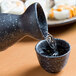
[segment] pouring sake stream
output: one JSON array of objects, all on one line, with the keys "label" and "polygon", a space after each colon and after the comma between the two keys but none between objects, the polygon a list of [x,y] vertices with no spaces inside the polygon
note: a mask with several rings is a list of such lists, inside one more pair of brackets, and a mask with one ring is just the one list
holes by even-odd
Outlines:
[{"label": "pouring sake stream", "polygon": [[2,51],[11,46],[22,38],[28,35],[33,37],[34,38],[41,40],[46,38],[48,35],[48,27],[44,13],[42,8],[39,3],[35,3],[33,4],[27,8],[27,10],[21,15],[8,14],[0,13],[0,51]]}]

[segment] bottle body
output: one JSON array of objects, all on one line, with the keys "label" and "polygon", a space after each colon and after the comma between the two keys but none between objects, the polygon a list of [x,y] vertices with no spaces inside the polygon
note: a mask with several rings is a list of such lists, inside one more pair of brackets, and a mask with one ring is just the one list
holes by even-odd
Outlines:
[{"label": "bottle body", "polygon": [[46,36],[48,33],[48,25],[47,25],[44,13],[41,7],[38,3],[35,3],[30,6],[28,8],[24,13],[25,14],[20,15],[6,14],[0,14],[0,51],[2,51],[9,47],[15,43],[19,40],[26,35],[29,35],[35,38],[40,40],[45,38],[43,37]]},{"label": "bottle body", "polygon": [[16,42],[21,38],[24,36],[24,35],[19,26],[18,27],[19,16],[15,15],[7,14],[0,14],[0,51],[1,51],[7,48],[12,45]]}]

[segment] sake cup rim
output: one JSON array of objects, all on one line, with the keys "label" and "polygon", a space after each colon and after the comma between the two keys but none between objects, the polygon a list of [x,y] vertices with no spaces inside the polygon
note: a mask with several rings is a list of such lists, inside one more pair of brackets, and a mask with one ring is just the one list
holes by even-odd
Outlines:
[{"label": "sake cup rim", "polygon": [[65,54],[58,56],[47,56],[43,55],[40,53],[38,51],[37,47],[44,41],[46,40],[42,40],[37,43],[35,47],[35,51],[42,56],[48,58],[58,58],[63,57],[70,53],[71,49],[71,48],[70,44],[66,41],[62,39],[56,38],[54,39],[59,40],[66,42],[64,43],[68,44],[69,48],[69,49]]}]

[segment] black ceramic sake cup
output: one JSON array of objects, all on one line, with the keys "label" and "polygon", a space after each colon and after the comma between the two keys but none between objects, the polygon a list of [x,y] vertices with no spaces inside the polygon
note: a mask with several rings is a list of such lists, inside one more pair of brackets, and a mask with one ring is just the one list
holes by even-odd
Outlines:
[{"label": "black ceramic sake cup", "polygon": [[46,71],[50,73],[55,73],[60,72],[67,63],[69,57],[70,51],[70,47],[69,43],[63,40],[59,39],[55,39],[57,44],[57,49],[59,53],[59,55],[57,56],[50,56],[46,54],[43,52],[43,48],[46,48],[47,50],[48,46],[48,42],[47,44],[46,40],[43,40],[38,43],[35,48],[39,62],[42,68]]}]

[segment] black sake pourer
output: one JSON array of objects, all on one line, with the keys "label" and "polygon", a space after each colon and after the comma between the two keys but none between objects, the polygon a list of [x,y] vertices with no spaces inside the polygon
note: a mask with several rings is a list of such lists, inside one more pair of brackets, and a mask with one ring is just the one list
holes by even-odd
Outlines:
[{"label": "black sake pourer", "polygon": [[[47,40],[42,40],[39,42],[38,43],[36,46],[35,51],[36,49],[37,56],[40,64],[43,69],[50,73],[55,73],[60,72],[67,63],[69,57],[70,51],[70,47],[69,43],[63,40],[59,39],[55,39],[57,44],[57,50],[55,51],[58,51],[59,55],[57,56],[49,56],[46,52],[45,53],[43,49],[45,48],[46,50],[47,52],[47,50],[49,47],[49,46],[46,41]],[[51,50],[50,49],[50,51],[51,51]]]},{"label": "black sake pourer", "polygon": [[42,7],[39,5],[41,4],[35,3],[33,4],[27,8],[27,9],[24,14],[20,15],[7,14],[1,13],[0,14],[0,51],[4,50],[15,43],[22,38],[27,35],[29,35],[35,38],[41,40],[45,38],[43,37],[46,37],[48,33],[48,27],[44,13]]}]

